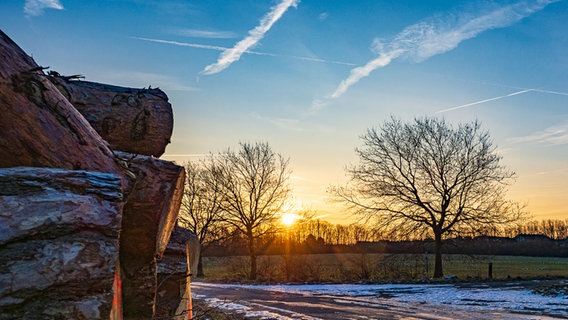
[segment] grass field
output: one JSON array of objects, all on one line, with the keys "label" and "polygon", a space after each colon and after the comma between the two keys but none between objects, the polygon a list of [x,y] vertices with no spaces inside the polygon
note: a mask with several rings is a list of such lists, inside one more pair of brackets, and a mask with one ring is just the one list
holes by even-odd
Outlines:
[{"label": "grass field", "polygon": [[[293,255],[286,259],[282,256],[258,256],[258,281],[265,282],[341,282],[411,280],[425,279],[426,270],[426,255],[395,254],[314,254],[312,255]],[[489,262],[493,264],[493,279],[524,278],[568,277],[568,258],[527,257],[511,256],[483,256],[445,255],[443,263],[445,276],[454,276],[460,279],[487,279]],[[233,257],[204,257],[204,270],[207,280],[239,282],[246,281],[248,272],[248,257],[237,256]],[[433,273],[433,255],[428,255],[428,266],[429,278]]]}]

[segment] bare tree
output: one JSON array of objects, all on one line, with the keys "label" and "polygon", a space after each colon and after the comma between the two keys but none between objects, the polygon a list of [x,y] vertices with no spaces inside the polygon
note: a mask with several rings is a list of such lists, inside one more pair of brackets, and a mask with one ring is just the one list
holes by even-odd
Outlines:
[{"label": "bare tree", "polygon": [[255,239],[267,233],[274,232],[275,220],[283,207],[290,193],[288,182],[291,172],[289,168],[289,160],[284,158],[279,154],[274,153],[267,143],[240,143],[240,149],[236,152],[230,149],[214,158],[218,170],[217,175],[223,189],[223,220],[235,228],[246,237],[250,256],[250,279],[254,280],[256,276],[256,258]]},{"label": "bare tree", "polygon": [[[220,214],[222,209],[223,193],[220,182],[217,178],[217,169],[211,157],[199,163],[189,162],[185,164],[186,176],[186,183],[180,213],[178,219],[178,224],[196,234],[202,248],[201,253],[207,250],[207,246],[218,240],[222,236],[224,228],[223,221]],[[202,253],[199,258],[197,274],[198,278],[204,276],[202,260]]]},{"label": "bare tree", "polygon": [[451,234],[462,232],[474,233],[484,226],[505,224],[518,220],[523,214],[521,206],[504,199],[507,185],[515,175],[500,163],[501,157],[497,152],[488,133],[480,129],[480,123],[476,121],[454,127],[442,120],[434,118],[421,118],[407,124],[393,118],[378,128],[369,129],[362,137],[363,147],[356,150],[361,163],[346,170],[351,178],[346,187],[332,187],[331,192],[358,214],[369,219],[375,218],[378,229],[387,230],[398,235],[411,234],[420,237],[433,236],[435,243],[435,263],[434,278],[443,277],[441,248],[444,238]]}]

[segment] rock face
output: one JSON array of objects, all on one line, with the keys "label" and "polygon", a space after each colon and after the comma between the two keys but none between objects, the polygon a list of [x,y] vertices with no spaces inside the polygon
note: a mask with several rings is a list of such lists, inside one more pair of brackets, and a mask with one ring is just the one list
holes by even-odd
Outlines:
[{"label": "rock face", "polygon": [[43,168],[12,168],[0,170],[0,262],[0,319],[98,319],[108,317],[113,296],[112,288],[116,262],[118,258],[118,236],[121,222],[122,198],[120,179],[116,175],[104,173]]},{"label": "rock face", "polygon": [[157,288],[157,261],[162,257],[177,219],[183,191],[185,172],[182,167],[153,157],[163,154],[172,132],[171,107],[165,94],[158,89],[132,89],[80,81],[71,81],[54,73],[47,74],[4,33],[0,30],[0,319],[151,319],[155,317]]}]

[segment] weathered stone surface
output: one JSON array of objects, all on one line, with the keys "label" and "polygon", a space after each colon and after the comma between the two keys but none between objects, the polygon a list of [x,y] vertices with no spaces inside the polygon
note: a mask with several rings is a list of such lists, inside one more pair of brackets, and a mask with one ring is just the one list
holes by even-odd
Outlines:
[{"label": "weathered stone surface", "polygon": [[183,185],[185,178],[185,169],[170,162],[146,156],[117,153],[120,158],[127,162],[138,178],[123,210],[123,215],[120,252],[120,260],[122,271],[123,289],[123,313],[126,318],[144,319],[153,314],[157,284],[156,273],[157,269],[156,260],[162,256],[176,222],[183,192]]},{"label": "weathered stone surface", "polygon": [[[187,298],[183,299],[190,279],[187,275],[192,270],[196,270],[199,258],[200,250],[199,242],[196,235],[186,229],[176,226],[171,236],[165,252],[158,264],[158,283],[156,301],[156,316],[159,318],[165,318],[170,319],[176,316],[181,316],[182,313],[176,314],[177,310],[187,310]],[[190,269],[188,270],[186,251],[186,244],[189,251]]]},{"label": "weathered stone surface", "polygon": [[85,81],[71,80],[67,77],[53,75],[49,78],[63,94],[89,122],[102,138],[109,142],[112,149],[133,153],[158,157],[163,154],[172,134],[173,126],[173,117],[172,108],[165,93],[159,89],[138,89],[115,86]]},{"label": "weathered stone surface", "polygon": [[108,319],[113,295],[112,289],[115,265],[118,257],[118,234],[120,229],[122,198],[119,176],[104,173],[43,168],[19,168],[0,169],[0,262],[0,319]]}]

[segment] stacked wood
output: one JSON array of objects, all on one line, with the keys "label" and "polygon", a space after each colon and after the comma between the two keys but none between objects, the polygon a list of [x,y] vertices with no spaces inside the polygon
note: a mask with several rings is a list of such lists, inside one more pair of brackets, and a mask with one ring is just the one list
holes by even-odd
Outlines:
[{"label": "stacked wood", "polygon": [[[161,319],[185,319],[187,315],[187,288],[190,281],[188,274],[191,274],[191,270],[196,270],[200,253],[200,246],[196,235],[186,229],[176,226],[173,231],[165,252],[158,264],[158,281],[156,307],[156,318]],[[190,265],[186,264],[189,259]]]},{"label": "stacked wood", "polygon": [[123,210],[120,256],[123,282],[123,311],[126,318],[140,319],[153,312],[157,287],[157,259],[161,258],[176,222],[183,193],[183,185],[185,178],[185,172],[183,168],[170,162],[147,156],[135,155],[124,153],[117,153],[129,166],[135,173],[138,178]]},{"label": "stacked wood", "polygon": [[48,79],[39,66],[4,33],[0,30],[0,167],[24,166],[90,170],[118,174],[121,178],[126,193],[130,184],[128,170],[117,162],[110,148],[85,119]]},{"label": "stacked wood", "polygon": [[165,152],[166,145],[170,142],[173,126],[173,119],[172,108],[165,93],[159,89],[138,89],[121,87],[85,81],[74,80],[74,78],[61,76],[54,72],[50,72],[50,79],[63,94],[88,121],[91,125],[110,145],[112,149],[122,151],[159,157]]},{"label": "stacked wood", "polygon": [[118,237],[121,219],[122,199],[120,180],[116,174],[61,169],[20,167],[0,170],[0,267],[0,319],[97,319],[108,318],[113,295],[111,290],[118,254]]},{"label": "stacked wood", "polygon": [[[126,319],[151,319],[154,315],[157,271],[156,260],[163,254],[176,221],[183,191],[184,169],[172,163],[151,157],[112,151],[108,144],[85,118],[89,118],[116,148],[154,155],[162,154],[171,134],[171,108],[163,92],[151,89],[129,90],[125,88],[72,81],[48,75],[6,35],[0,31],[0,142],[0,168],[23,167],[34,167],[27,173],[33,183],[18,185],[10,196],[14,203],[23,201],[27,195],[50,187],[37,188],[35,175],[41,175],[45,167],[66,170],[61,182],[52,188],[80,195],[94,193],[104,199],[103,185],[94,186],[89,177],[78,173],[84,170],[110,174],[121,183],[116,186],[122,194],[122,200],[113,199],[117,209],[113,214],[112,222],[120,221],[120,237],[115,225],[105,234],[119,240],[119,263],[102,257],[100,261],[110,272],[120,265],[120,275],[123,297],[117,296],[115,301],[122,301],[123,306],[114,310],[113,317],[119,319],[123,310]],[[70,209],[78,219],[60,218],[51,206],[60,207],[63,213],[71,205],[63,200],[43,204],[48,207],[33,206],[25,210],[6,211],[11,220],[23,222],[30,213],[42,223],[37,234],[49,234],[41,243],[35,242],[34,228],[19,235],[4,230],[11,240],[34,244],[18,247],[22,256],[42,258],[41,251],[47,259],[61,251],[65,260],[81,250],[67,244],[82,243],[84,237],[92,237],[102,249],[102,243],[91,225],[86,225],[82,219],[93,214],[106,218],[109,204],[99,203],[100,211],[86,205]],[[19,305],[27,305],[28,300],[18,300],[20,291],[2,284],[2,288],[8,288],[0,300],[0,305],[10,305],[10,310],[16,310]],[[92,310],[76,318],[107,318],[109,309],[108,300],[96,300],[104,304],[98,315]],[[64,271],[77,279],[88,278],[92,275],[73,264]],[[104,289],[105,297],[112,294],[112,281],[104,280],[94,287]],[[46,295],[56,304],[67,302],[68,296],[59,297],[46,291]],[[67,96],[83,107],[84,116],[68,101]],[[18,258],[10,252],[1,257],[3,262]],[[49,240],[61,233],[66,237],[61,240]],[[65,281],[57,284],[75,286],[74,281]],[[45,314],[41,319],[53,319],[59,316]],[[110,119],[121,119],[118,127]],[[132,113],[126,113],[124,108],[132,108]],[[127,149],[128,144],[135,145],[135,149]],[[152,122],[159,118],[163,125]],[[96,244],[88,244],[84,248],[92,248]],[[117,127],[130,128],[123,132]],[[106,104],[110,98],[111,111]],[[58,85],[64,94],[57,89],[54,83]],[[78,290],[79,295],[88,293]]]}]

